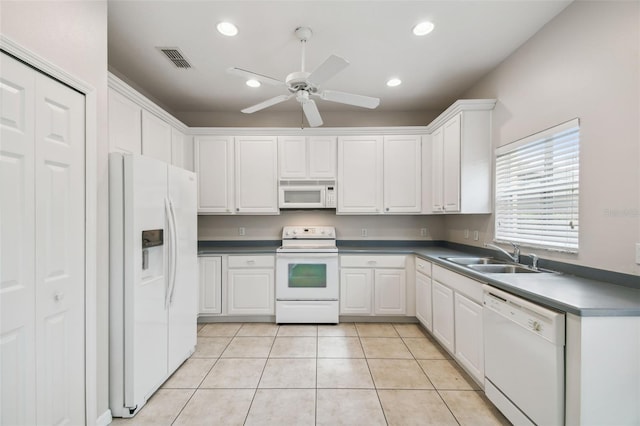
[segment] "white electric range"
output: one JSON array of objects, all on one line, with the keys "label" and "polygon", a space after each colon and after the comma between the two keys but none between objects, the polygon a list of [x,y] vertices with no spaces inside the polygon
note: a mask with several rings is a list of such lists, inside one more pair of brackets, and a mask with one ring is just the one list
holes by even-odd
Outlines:
[{"label": "white electric range", "polygon": [[339,289],[338,250],[336,244],[336,233],[334,227],[320,226],[284,226],[282,236],[282,246],[277,250],[276,261],[276,323],[339,323]]}]

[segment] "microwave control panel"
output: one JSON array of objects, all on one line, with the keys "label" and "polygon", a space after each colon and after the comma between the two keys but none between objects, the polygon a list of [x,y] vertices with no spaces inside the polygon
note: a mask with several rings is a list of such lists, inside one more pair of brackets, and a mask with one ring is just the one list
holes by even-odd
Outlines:
[{"label": "microwave control panel", "polygon": [[337,204],[335,186],[327,186],[326,190],[325,201],[325,207],[330,208],[336,208]]}]

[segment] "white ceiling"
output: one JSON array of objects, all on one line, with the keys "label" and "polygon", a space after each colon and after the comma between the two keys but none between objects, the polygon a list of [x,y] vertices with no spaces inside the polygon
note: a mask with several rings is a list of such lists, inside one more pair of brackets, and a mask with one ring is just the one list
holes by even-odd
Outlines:
[{"label": "white ceiling", "polygon": [[[264,85],[257,89],[248,88],[243,79],[226,73],[226,69],[235,66],[283,80],[291,72],[300,70],[301,47],[293,32],[297,26],[310,26],[315,34],[307,44],[307,71],[312,70],[332,53],[346,58],[351,65],[327,82],[323,88],[349,92],[381,98],[380,111],[442,110],[459,97],[480,78],[501,62],[569,4],[571,0],[428,1],[183,1],[109,0],[109,67],[174,114],[181,112],[237,112],[243,108],[284,93],[287,89]],[[156,47],[178,47],[192,65],[192,70],[177,69]],[[423,20],[430,20],[437,26],[429,36],[417,37],[411,33],[412,26]],[[236,37],[224,37],[215,30],[216,24],[223,20],[234,22],[240,30]],[[343,111],[357,108],[318,100],[320,111]],[[301,107],[292,99],[271,109],[279,111],[298,111]],[[399,77],[404,84],[390,89],[384,83],[391,77]]]}]

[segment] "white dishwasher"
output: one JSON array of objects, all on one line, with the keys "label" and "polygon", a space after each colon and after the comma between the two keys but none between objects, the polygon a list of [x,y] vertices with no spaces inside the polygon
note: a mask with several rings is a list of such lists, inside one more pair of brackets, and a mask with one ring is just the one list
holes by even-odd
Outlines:
[{"label": "white dishwasher", "polygon": [[514,425],[542,425],[547,426],[564,424],[564,372],[565,318],[564,314],[540,306],[485,284],[483,290],[484,347],[485,353],[485,394]]}]

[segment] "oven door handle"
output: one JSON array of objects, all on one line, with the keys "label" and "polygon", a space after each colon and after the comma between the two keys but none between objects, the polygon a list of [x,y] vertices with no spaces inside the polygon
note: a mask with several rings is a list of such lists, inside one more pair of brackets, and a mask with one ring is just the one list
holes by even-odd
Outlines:
[{"label": "oven door handle", "polygon": [[320,259],[325,258],[330,259],[334,259],[338,257],[338,253],[318,253],[302,252],[296,253],[288,252],[286,253],[277,253],[276,256],[277,258],[290,259],[298,259],[302,258],[307,259],[311,258],[312,259]]}]

